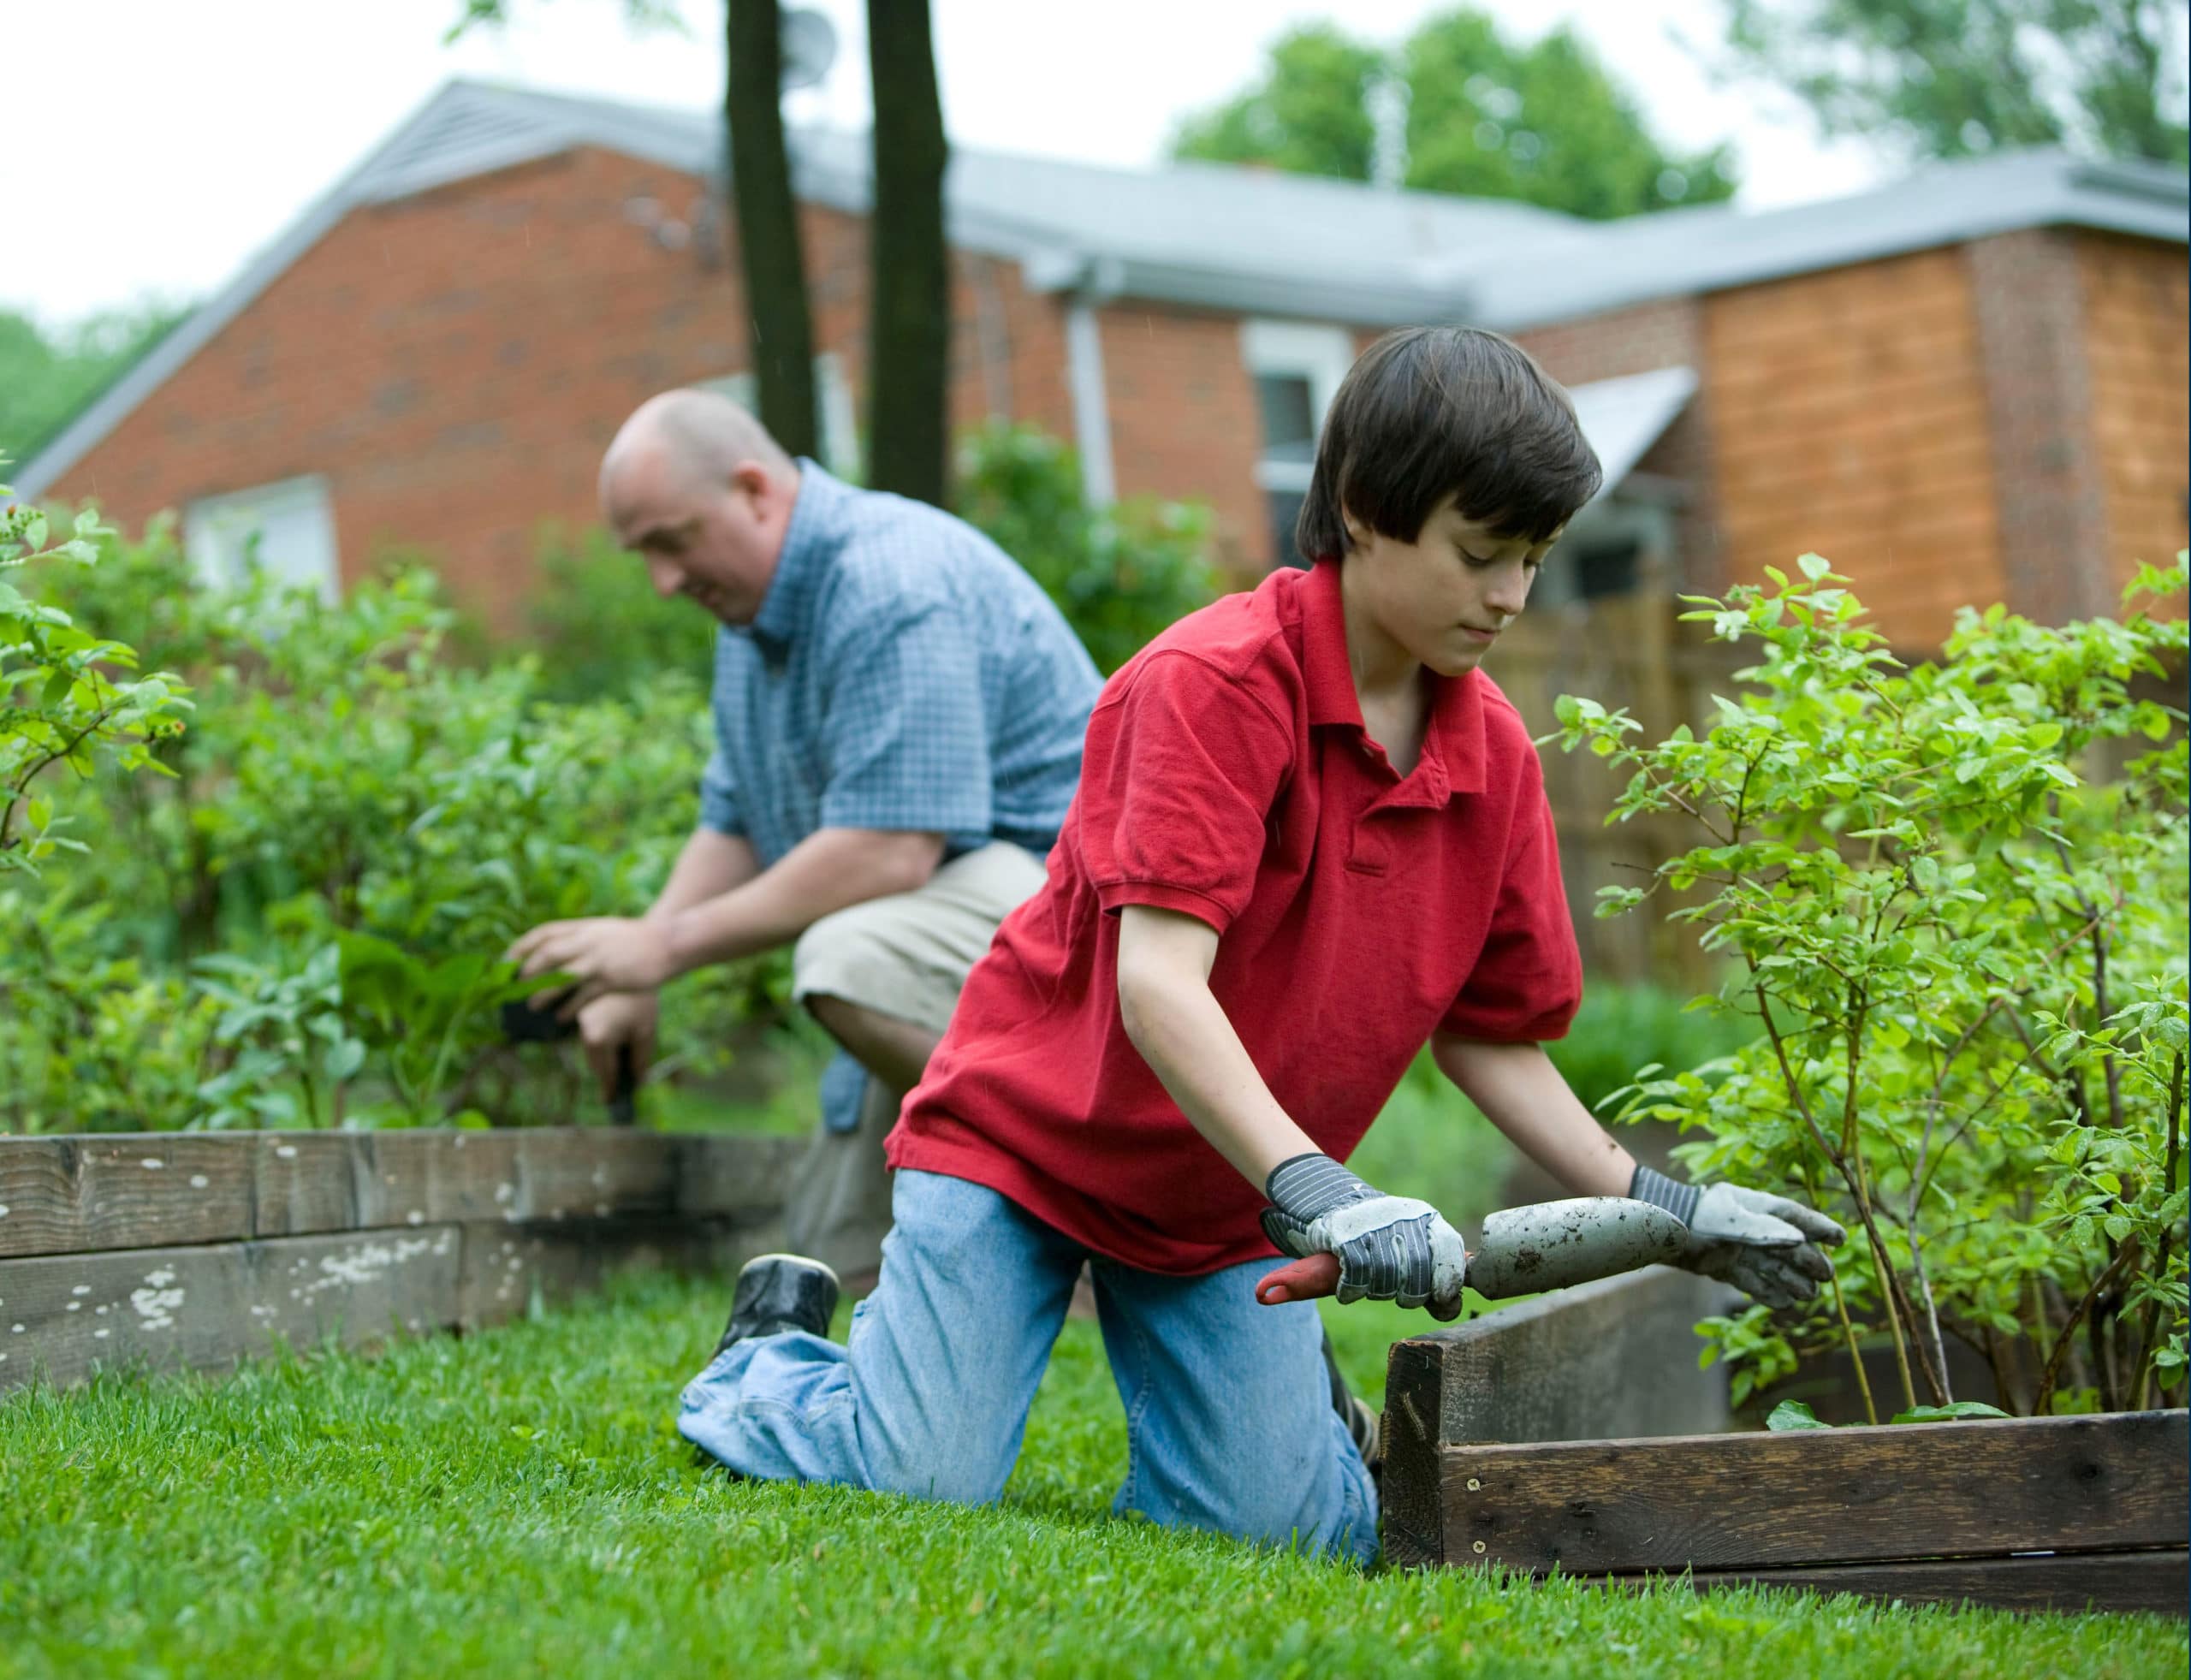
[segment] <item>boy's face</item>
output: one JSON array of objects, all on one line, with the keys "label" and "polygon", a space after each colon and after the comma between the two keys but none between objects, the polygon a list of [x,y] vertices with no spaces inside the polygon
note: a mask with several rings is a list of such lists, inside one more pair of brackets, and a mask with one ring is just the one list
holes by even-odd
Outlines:
[{"label": "boy's face", "polygon": [[1450,496],[1434,507],[1415,542],[1404,543],[1346,517],[1352,547],[1345,560],[1349,598],[1385,636],[1416,662],[1442,676],[1458,676],[1475,668],[1504,630],[1523,611],[1542,561],[1561,531],[1540,542],[1497,535],[1489,525],[1464,518]]}]

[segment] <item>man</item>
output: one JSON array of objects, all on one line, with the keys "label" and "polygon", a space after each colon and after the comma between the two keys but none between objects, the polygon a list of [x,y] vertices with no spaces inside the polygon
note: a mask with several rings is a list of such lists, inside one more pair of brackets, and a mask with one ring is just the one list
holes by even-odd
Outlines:
[{"label": "man", "polygon": [[787,1214],[787,1241],[849,1275],[873,1270],[890,1213],[882,1141],[947,1025],[961,983],[1006,914],[1036,889],[1078,781],[1082,736],[1101,679],[1063,617],[1024,570],[968,525],[924,504],[846,486],[810,460],[789,457],[753,417],[725,397],[684,389],[650,399],[620,430],[600,469],[601,507],[624,547],[642,556],[657,594],[687,597],[721,620],[711,701],[718,744],[701,783],[699,823],[644,916],[547,923],[511,948],[527,977],[561,970],[579,982],[572,1000],[588,1058],[606,1086],[624,1047],[643,1067],[655,1041],[658,988],[678,975],[793,941],[793,993],[844,1049],[822,1080],[822,1128],[794,1182]]}]

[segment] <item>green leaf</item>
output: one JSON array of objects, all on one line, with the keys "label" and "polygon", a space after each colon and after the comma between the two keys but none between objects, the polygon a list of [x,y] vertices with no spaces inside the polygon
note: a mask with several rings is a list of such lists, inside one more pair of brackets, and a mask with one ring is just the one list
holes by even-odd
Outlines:
[{"label": "green leaf", "polygon": [[1817,1419],[1807,1403],[1795,1400],[1784,1400],[1778,1404],[1766,1419],[1767,1430],[1777,1432],[1826,1429],[1834,1427]]},{"label": "green leaf", "polygon": [[1895,1424],[1926,1423],[1980,1418],[2007,1418],[2011,1415],[1994,1406],[1976,1401],[1958,1401],[1943,1405],[1921,1405],[1896,1414],[1890,1421]]}]

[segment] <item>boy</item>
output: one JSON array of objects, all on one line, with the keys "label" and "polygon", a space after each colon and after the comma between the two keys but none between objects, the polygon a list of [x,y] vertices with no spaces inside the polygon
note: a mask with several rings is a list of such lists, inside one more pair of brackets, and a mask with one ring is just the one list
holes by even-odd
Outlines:
[{"label": "boy", "polygon": [[1523,606],[1542,556],[1600,479],[1567,398],[1516,345],[1480,330],[1420,328],[1380,340],[1346,376],[1327,418],[1297,537],[1313,567],[1281,572],[1173,626],[1112,680],[1090,721],[1080,788],[1037,893],[1005,921],[890,1140],[894,1219],[877,1290],[856,1309],[847,1349],[823,1340],[836,1287],[813,1262],[770,1256],[742,1273],[723,1344],[682,1398],[681,1432],[742,1475],[824,1481],[975,1503],[998,1497],[1083,1260],[1091,1261],[1104,1339],[1128,1420],[1131,1463],[1116,1505],[1161,1521],[1369,1559],[1377,1546],[1372,1420],[1327,1374],[1315,1306],[1255,1303],[1272,1248],[1338,1256],[1341,1299],[1379,1297],[1456,1316],[1464,1257],[1461,1236],[1427,1203],[1381,1196],[1341,1165],[1422,1046],[1498,1126],[1576,1193],[1644,1196],[1689,1225],[1692,1264],[1776,1300],[1813,1294],[1832,1222],[1783,1199],[1720,1185],[1703,1193],[1639,1167],[1573,1098],[1539,1046],[1565,1030],[1580,997],[1580,971],[1539,769],[1526,727],[1476,665]]}]

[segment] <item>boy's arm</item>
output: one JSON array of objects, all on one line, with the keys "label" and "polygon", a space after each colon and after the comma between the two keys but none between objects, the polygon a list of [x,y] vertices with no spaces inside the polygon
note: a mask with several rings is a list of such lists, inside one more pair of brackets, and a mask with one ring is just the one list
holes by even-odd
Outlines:
[{"label": "boy's arm", "polygon": [[1492,1043],[1441,1031],[1433,1037],[1433,1057],[1449,1079],[1526,1155],[1576,1196],[1629,1196],[1637,1166],[1633,1157],[1590,1115],[1538,1043]]},{"label": "boy's arm", "polygon": [[1321,1151],[1275,1101],[1208,984],[1220,939],[1213,927],[1185,912],[1131,903],[1120,907],[1117,987],[1124,1030],[1196,1131],[1267,1196],[1263,1227],[1275,1246],[1297,1257],[1329,1252],[1339,1260],[1339,1299],[1381,1298],[1425,1307],[1442,1319],[1458,1315],[1466,1260],[1460,1234],[1427,1202],[1382,1195]]},{"label": "boy's arm", "polygon": [[1538,1043],[1491,1043],[1441,1031],[1433,1038],[1433,1054],[1443,1072],[1524,1153],[1576,1195],[1628,1196],[1648,1201],[1680,1219],[1689,1232],[1689,1252],[1676,1264],[1735,1285],[1768,1305],[1784,1306],[1812,1297],[1832,1272],[1818,1244],[1838,1244],[1845,1234],[1832,1219],[1789,1198],[1725,1183],[1700,1187],[1678,1182],[1639,1164],[1588,1114]]},{"label": "boy's arm", "polygon": [[1146,905],[1127,905],[1121,909],[1117,976],[1123,1030],[1199,1133],[1258,1189],[1280,1163],[1318,1149],[1274,1098],[1207,982],[1220,945],[1217,931],[1191,915]]}]

